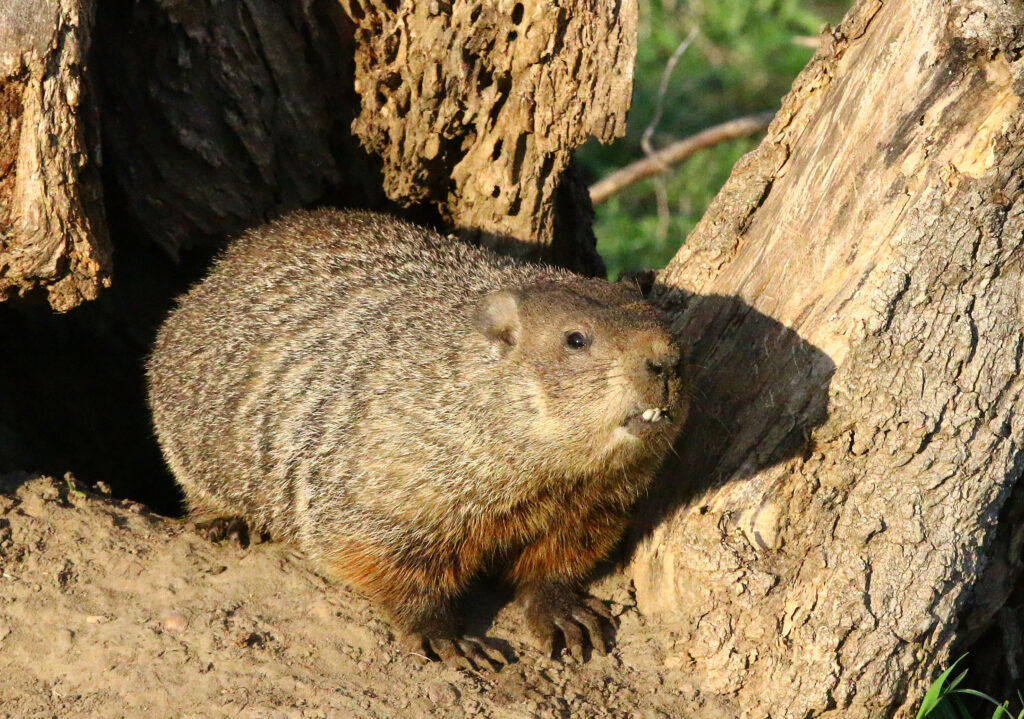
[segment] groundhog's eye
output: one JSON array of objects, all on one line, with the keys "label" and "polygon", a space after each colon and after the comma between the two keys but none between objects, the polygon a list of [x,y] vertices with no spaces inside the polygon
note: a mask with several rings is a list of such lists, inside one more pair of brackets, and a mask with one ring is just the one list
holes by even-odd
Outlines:
[{"label": "groundhog's eye", "polygon": [[578,331],[572,331],[565,334],[565,343],[568,348],[576,350],[584,349],[590,345],[591,341],[586,335]]}]

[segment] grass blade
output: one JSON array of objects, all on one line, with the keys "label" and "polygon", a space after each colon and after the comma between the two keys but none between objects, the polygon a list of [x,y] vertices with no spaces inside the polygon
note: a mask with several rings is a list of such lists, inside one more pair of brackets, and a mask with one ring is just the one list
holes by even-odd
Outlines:
[{"label": "grass blade", "polygon": [[[945,685],[948,678],[960,661],[965,658],[966,654],[960,657],[934,680],[927,690],[915,719],[925,719],[940,703],[944,695],[949,690],[945,690]],[[963,675],[959,676],[956,681],[962,679]]]}]

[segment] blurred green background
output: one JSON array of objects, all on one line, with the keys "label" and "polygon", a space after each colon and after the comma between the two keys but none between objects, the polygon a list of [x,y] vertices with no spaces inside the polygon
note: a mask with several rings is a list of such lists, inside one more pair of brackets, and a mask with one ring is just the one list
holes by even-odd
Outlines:
[{"label": "blurred green background", "polygon": [[[606,147],[592,140],[576,154],[590,180],[595,180],[644,156],[640,140],[656,115],[662,76],[671,57],[695,29],[696,33],[673,69],[662,103],[662,113],[650,142],[654,150],[718,123],[752,113],[776,109],[797,74],[811,58],[819,31],[826,22],[836,26],[850,3],[846,0],[640,0],[640,20],[633,100],[626,136]],[[632,185],[596,208],[595,230],[599,249],[614,280],[623,269],[664,268],[727,178],[734,163],[761,140],[758,136],[726,142],[693,155],[670,172]]]}]

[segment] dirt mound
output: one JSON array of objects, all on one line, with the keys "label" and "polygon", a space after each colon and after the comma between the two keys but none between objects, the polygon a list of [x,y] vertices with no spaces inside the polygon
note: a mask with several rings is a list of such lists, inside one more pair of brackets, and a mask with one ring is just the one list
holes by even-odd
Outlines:
[{"label": "dirt mound", "polygon": [[141,505],[79,487],[72,478],[7,476],[0,483],[0,571],[0,716],[20,719],[39,716],[314,717],[492,717],[504,719],[535,717],[655,717],[684,715],[694,708],[695,695],[680,667],[665,667],[665,646],[671,646],[672,632],[637,615],[623,577],[614,576],[593,589],[621,615],[617,649],[608,657],[595,656],[587,663],[549,660],[524,640],[521,615],[516,607],[501,607],[487,633],[506,643],[519,659],[499,672],[467,673],[423,660],[395,643],[388,626],[364,598],[326,581],[288,547],[270,542],[251,546],[214,545],[199,537],[188,523],[155,515]]}]

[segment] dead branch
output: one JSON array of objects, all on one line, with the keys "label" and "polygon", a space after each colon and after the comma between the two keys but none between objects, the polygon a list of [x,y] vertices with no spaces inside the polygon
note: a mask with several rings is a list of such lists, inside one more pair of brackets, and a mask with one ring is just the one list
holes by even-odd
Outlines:
[{"label": "dead branch", "polygon": [[769,111],[734,119],[707,129],[687,138],[678,141],[640,160],[634,162],[616,171],[590,186],[589,190],[591,201],[595,206],[604,202],[610,197],[635,182],[668,171],[674,165],[686,159],[698,151],[732,139],[751,135],[766,130],[774,116],[774,112]]}]

